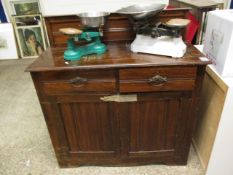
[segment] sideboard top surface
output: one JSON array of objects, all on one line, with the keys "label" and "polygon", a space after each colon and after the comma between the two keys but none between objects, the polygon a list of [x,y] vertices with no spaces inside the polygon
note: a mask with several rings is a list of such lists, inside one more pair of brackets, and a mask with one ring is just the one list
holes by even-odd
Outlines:
[{"label": "sideboard top surface", "polygon": [[66,48],[49,48],[30,65],[27,67],[26,71],[30,72],[51,71],[61,70],[84,69],[91,69],[112,68],[135,67],[168,66],[187,65],[185,66],[200,65],[204,65],[212,63],[208,60],[202,61],[204,60],[199,59],[204,56],[192,45],[188,45],[186,53],[182,58],[171,58],[171,57],[155,55],[139,53],[134,53],[129,50],[130,45],[128,44],[115,43],[111,43],[107,45],[108,49],[106,53],[101,55],[92,55],[84,57],[77,61],[65,61],[63,57],[64,49]]}]

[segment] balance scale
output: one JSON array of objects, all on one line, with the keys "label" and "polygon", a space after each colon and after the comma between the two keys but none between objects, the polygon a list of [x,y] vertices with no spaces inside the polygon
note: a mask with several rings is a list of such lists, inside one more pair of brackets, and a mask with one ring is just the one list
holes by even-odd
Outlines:
[{"label": "balance scale", "polygon": [[[64,59],[69,61],[78,60],[82,57],[87,55],[94,54],[100,55],[106,52],[106,46],[101,42],[100,37],[101,36],[100,32],[98,32],[84,31],[72,28],[64,28],[60,29],[61,32],[69,36],[69,38],[67,41],[67,48],[64,53]],[[90,42],[90,43],[87,44],[82,46],[77,46],[75,45],[75,41],[82,41],[82,40]]]},{"label": "balance scale", "polygon": [[159,23],[154,23],[152,18],[160,13],[167,5],[161,4],[155,4],[154,6],[148,5],[135,5],[120,9],[116,12],[118,13],[127,15],[134,26],[134,30],[136,33],[136,38],[132,43],[130,48],[132,52],[141,53],[145,53],[159,55],[169,56],[178,58],[183,56],[185,54],[187,46],[182,39],[182,33],[184,28],[188,25],[190,21],[186,19],[177,19],[177,18],[169,20],[165,23],[157,22]]},{"label": "balance scale", "polygon": [[[63,28],[59,29],[59,31],[68,36],[67,44],[67,48],[64,53],[64,59],[69,61],[78,60],[87,55],[95,54],[99,55],[105,53],[107,49],[106,45],[101,42],[102,30],[101,30],[105,20],[104,17],[108,15],[109,13],[102,12],[98,12],[98,13],[93,12],[91,13],[82,13],[77,15],[81,18],[81,20],[83,27],[81,31],[81,29],[71,28]],[[76,46],[76,41],[85,41],[86,43],[82,45],[78,46]]]}]

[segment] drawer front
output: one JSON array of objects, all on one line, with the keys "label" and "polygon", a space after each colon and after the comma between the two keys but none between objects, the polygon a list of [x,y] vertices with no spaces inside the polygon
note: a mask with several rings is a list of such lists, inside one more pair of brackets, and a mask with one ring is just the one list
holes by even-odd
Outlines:
[{"label": "drawer front", "polygon": [[195,67],[158,67],[154,68],[139,68],[121,69],[119,73],[120,84],[119,86],[120,92],[142,92],[165,91],[177,91],[190,90],[194,89],[197,68]]},{"label": "drawer front", "polygon": [[115,71],[111,70],[97,70],[93,71],[64,71],[52,72],[42,73],[40,76],[40,81],[42,85],[42,90],[45,94],[50,95],[52,95],[79,92],[116,92],[116,84]]}]

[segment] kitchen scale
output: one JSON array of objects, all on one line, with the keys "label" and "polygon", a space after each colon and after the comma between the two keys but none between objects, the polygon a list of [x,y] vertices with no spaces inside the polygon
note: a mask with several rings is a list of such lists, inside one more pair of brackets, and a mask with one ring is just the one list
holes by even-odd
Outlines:
[{"label": "kitchen scale", "polygon": [[[59,31],[68,36],[67,44],[67,48],[64,53],[64,59],[69,61],[78,60],[82,57],[87,55],[94,54],[100,55],[101,54],[105,53],[107,49],[106,45],[101,42],[100,37],[103,35],[101,30],[105,20],[104,17],[108,15],[110,13],[101,12],[97,12],[99,13],[92,12],[94,13],[85,13],[77,14],[80,18],[83,25],[83,29],[82,30],[74,28],[61,28]],[[75,45],[76,41],[85,41],[86,43],[82,45],[78,46]]]},{"label": "kitchen scale", "polygon": [[145,53],[152,54],[169,56],[174,57],[182,57],[186,51],[186,45],[182,39],[182,33],[184,29],[190,22],[188,19],[172,19],[164,23],[159,22],[154,24],[153,18],[161,12],[166,6],[165,4],[140,4],[138,5],[134,5],[123,8],[117,11],[117,13],[128,15],[129,19],[133,23],[134,27],[134,31],[136,32],[136,38],[131,44],[130,48],[132,52],[141,53]]}]

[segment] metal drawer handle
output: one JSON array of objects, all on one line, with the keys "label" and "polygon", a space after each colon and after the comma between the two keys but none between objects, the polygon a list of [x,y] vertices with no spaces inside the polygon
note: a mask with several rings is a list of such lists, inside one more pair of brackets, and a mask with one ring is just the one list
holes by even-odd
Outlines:
[{"label": "metal drawer handle", "polygon": [[158,75],[154,76],[148,80],[148,83],[153,85],[157,85],[167,82],[167,77],[159,76],[161,75]]},{"label": "metal drawer handle", "polygon": [[70,83],[75,84],[82,84],[87,82],[88,80],[85,78],[83,78],[78,76],[73,79],[69,80]]}]

